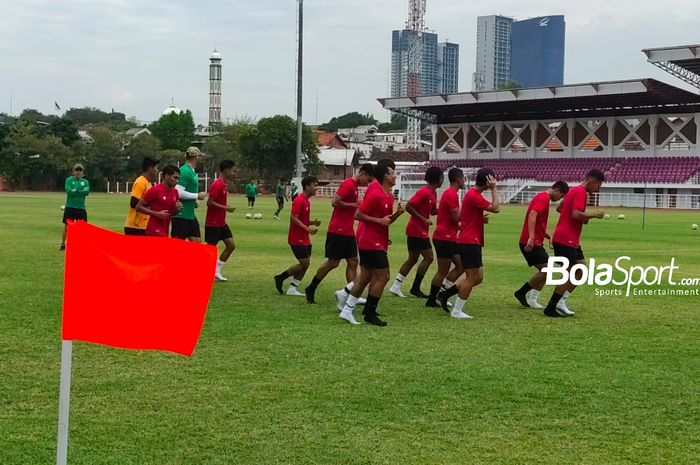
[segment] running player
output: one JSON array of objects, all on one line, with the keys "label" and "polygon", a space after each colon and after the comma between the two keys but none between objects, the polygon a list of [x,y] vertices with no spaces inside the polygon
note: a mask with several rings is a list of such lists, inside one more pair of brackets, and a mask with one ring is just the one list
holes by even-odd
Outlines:
[{"label": "running player", "polygon": [[143,170],[141,175],[134,181],[131,192],[130,203],[130,208],[125,222],[124,233],[128,235],[146,236],[146,227],[149,218],[148,215],[143,214],[136,211],[136,206],[145,193],[150,189],[152,185],[157,179],[158,172],[157,168],[159,161],[149,157],[145,157],[142,163]]},{"label": "running player", "polygon": [[346,282],[351,283],[355,280],[359,263],[357,255],[357,247],[354,228],[355,214],[359,205],[358,198],[359,193],[358,187],[367,185],[372,180],[373,166],[368,163],[362,165],[355,176],[347,178],[339,187],[332,200],[333,212],[329,223],[325,246],[325,255],[327,260],[320,266],[310,285],[305,290],[306,297],[308,303],[315,303],[315,292],[318,286],[328,273],[339,266],[341,260],[346,260]]},{"label": "running player", "polygon": [[[598,193],[605,179],[603,171],[597,170],[591,170],[587,174],[583,183],[570,189],[564,198],[560,210],[560,216],[552,238],[554,252],[557,257],[564,257],[569,260],[570,268],[577,264],[586,262],[580,245],[580,241],[583,225],[593,218],[602,219],[605,211],[598,209],[592,214],[585,213],[589,194]],[[544,314],[549,317],[570,316],[575,314],[567,305],[567,301],[576,286],[569,282],[556,287],[548,304],[544,310]]]},{"label": "running player", "polygon": [[206,196],[206,192],[199,192],[199,184],[197,175],[195,171],[198,163],[202,160],[203,156],[198,147],[189,147],[186,152],[186,162],[181,169],[180,180],[177,188],[180,200],[183,206],[182,210],[172,219],[172,237],[182,239],[186,239],[193,242],[201,242],[201,235],[200,226],[196,217],[195,212],[198,200],[203,200]]},{"label": "running player", "polygon": [[[453,295],[459,294],[450,315],[454,318],[460,319],[473,318],[462,310],[473,288],[481,284],[483,277],[482,248],[484,244],[484,224],[486,220],[484,212],[498,213],[500,209],[500,198],[494,171],[489,168],[481,168],[477,173],[475,185],[465,195],[463,199],[460,214],[460,229],[457,239],[457,247],[464,270],[465,279],[448,289],[438,294],[438,299],[444,311],[448,312],[447,299]],[[490,189],[492,198],[491,203],[481,195],[486,189]]]},{"label": "running player", "polygon": [[436,299],[439,291],[452,287],[456,281],[462,274],[463,270],[456,243],[460,221],[459,191],[465,188],[464,174],[460,168],[451,168],[448,173],[448,179],[451,186],[443,192],[438,207],[437,224],[433,234],[433,240],[438,268],[431,282],[430,294],[426,302],[426,307],[436,308],[440,307]]},{"label": "running player", "polygon": [[250,180],[250,181],[245,187],[246,196],[248,201],[248,208],[253,210],[257,195],[257,188],[256,184],[254,180]]},{"label": "running player", "polygon": [[274,190],[276,199],[278,206],[278,208],[274,214],[272,218],[279,220],[279,214],[284,207],[285,198],[287,198],[287,191],[284,179],[280,178],[278,183],[275,185]]},{"label": "running player", "polygon": [[434,259],[429,233],[429,228],[433,223],[430,216],[437,215],[437,189],[442,185],[444,178],[442,170],[437,167],[429,167],[425,174],[425,180],[427,184],[413,195],[406,205],[406,211],[410,216],[406,229],[408,256],[407,260],[403,263],[395,280],[388,292],[400,297],[405,297],[401,289],[401,285],[421,256],[422,260],[418,267],[410,292],[413,296],[421,298],[429,297],[421,291],[420,287],[426,273]]},{"label": "running player", "polygon": [[385,287],[390,278],[390,272],[387,254],[389,242],[389,227],[405,210],[400,202],[395,212],[393,210],[394,197],[393,190],[396,180],[396,175],[393,169],[385,165],[378,165],[374,170],[375,179],[381,183],[381,189],[375,188],[367,191],[355,217],[364,224],[364,228],[358,230],[358,242],[360,262],[360,273],[339,317],[353,324],[358,324],[353,315],[354,308],[365,287],[369,286],[368,297],[363,312],[365,322],[379,326],[386,326],[386,322],[379,319],[377,313],[377,307]]},{"label": "running player", "polygon": [[220,172],[219,177],[214,181],[210,187],[207,203],[207,210],[205,222],[205,243],[216,247],[219,241],[223,241],[225,247],[217,261],[215,275],[215,279],[219,281],[228,281],[221,273],[223,267],[235,249],[235,245],[231,230],[226,222],[226,212],[231,213],[235,211],[235,207],[227,204],[228,194],[228,187],[227,183],[233,179],[233,174],[234,162],[230,160],[225,160],[219,163]]},{"label": "running player", "polygon": [[62,235],[62,239],[59,250],[63,251],[66,247],[67,221],[83,221],[87,222],[87,213],[85,205],[85,199],[90,193],[90,188],[89,181],[84,178],[84,167],[81,163],[74,164],[72,175],[66,178],[64,186],[67,197],[66,204],[64,208],[63,220],[64,226]]},{"label": "running player", "polygon": [[538,193],[529,204],[526,214],[519,242],[519,247],[528,265],[537,269],[536,273],[519,289],[513,294],[523,306],[540,309],[544,307],[538,303],[538,298],[546,280],[546,274],[541,271],[547,264],[549,257],[544,247],[544,239],[552,239],[547,231],[550,202],[557,202],[565,196],[569,189],[568,184],[563,181],[558,181],[545,191]]},{"label": "running player", "polygon": [[310,221],[310,204],[309,200],[316,192],[318,180],[313,176],[307,176],[302,179],[302,195],[297,196],[292,206],[288,236],[288,242],[296,259],[300,262],[274,277],[275,285],[278,292],[283,295],[283,283],[287,278],[293,277],[286,295],[295,296],[305,296],[298,289],[299,283],[304,276],[309,266],[312,249],[310,235],[315,235],[321,223],[318,219]]},{"label": "running player", "polygon": [[157,185],[150,189],[146,193],[141,199],[136,206],[137,212],[150,216],[146,228],[146,236],[168,237],[170,222],[172,216],[182,209],[182,204],[179,200],[178,190],[176,189],[180,176],[180,170],[177,166],[171,165],[166,165],[162,171],[163,179],[162,183]]}]

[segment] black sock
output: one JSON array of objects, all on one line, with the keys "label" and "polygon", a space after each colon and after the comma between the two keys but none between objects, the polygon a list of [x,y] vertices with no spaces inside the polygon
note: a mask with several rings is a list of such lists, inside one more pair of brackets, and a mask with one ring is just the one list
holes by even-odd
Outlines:
[{"label": "black sock", "polygon": [[307,287],[307,289],[311,289],[315,291],[319,284],[320,284],[321,280],[317,279],[319,278],[314,277],[311,282]]},{"label": "black sock", "polygon": [[345,288],[344,286],[344,290],[349,296],[351,292],[351,291],[352,290],[348,289],[347,285]]},{"label": "black sock", "polygon": [[277,277],[278,277],[283,281],[290,277],[291,275],[286,271],[285,271],[276,276]]},{"label": "black sock", "polygon": [[561,294],[557,294],[555,291],[552,295],[548,304],[548,307],[556,308],[557,305],[561,299],[563,295]]},{"label": "black sock", "polygon": [[414,281],[412,287],[414,289],[420,289],[421,284],[425,276],[417,273],[415,276]]},{"label": "black sock", "polygon": [[523,294],[523,295],[533,289],[529,284],[527,281],[521,288],[516,291],[516,293]]},{"label": "black sock", "polygon": [[457,285],[456,284],[441,293],[441,297],[445,296],[443,298],[448,299],[453,296],[458,294],[459,290]]},{"label": "black sock", "polygon": [[429,297],[432,299],[435,299],[439,291],[441,286],[435,286],[431,285],[430,293]]},{"label": "black sock", "polygon": [[364,307],[363,314],[368,316],[372,315],[376,315],[376,310],[379,302],[379,298],[369,295],[368,294],[366,303]]}]

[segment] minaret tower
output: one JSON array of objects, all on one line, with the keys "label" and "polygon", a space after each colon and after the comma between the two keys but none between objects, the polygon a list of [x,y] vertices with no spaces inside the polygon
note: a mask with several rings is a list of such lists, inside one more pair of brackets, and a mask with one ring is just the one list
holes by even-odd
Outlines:
[{"label": "minaret tower", "polygon": [[221,123],[221,99],[222,61],[220,53],[215,48],[210,57],[209,75],[210,81],[209,104],[209,131],[217,131]]}]

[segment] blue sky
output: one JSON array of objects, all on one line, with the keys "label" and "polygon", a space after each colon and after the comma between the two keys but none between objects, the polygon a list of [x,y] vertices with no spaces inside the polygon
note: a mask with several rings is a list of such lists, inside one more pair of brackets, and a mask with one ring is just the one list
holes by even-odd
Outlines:
[{"label": "blue sky", "polygon": [[[0,112],[9,112],[12,95],[14,114],[28,107],[52,113],[54,100],[64,109],[90,105],[120,111],[144,121],[154,120],[173,98],[177,106],[191,109],[198,123],[206,123],[208,102],[208,57],[215,46],[223,56],[223,113],[226,118],[248,117],[257,118],[279,113],[295,114],[296,0],[205,0],[195,1],[117,0],[0,0]],[[460,44],[460,90],[471,90],[477,15],[502,14],[520,19],[549,14],[566,14],[567,32],[566,83],[646,77],[654,77],[680,84],[646,62],[641,48],[700,42],[698,0],[677,0],[672,3],[642,0],[543,1],[494,0],[488,3],[459,0],[428,0],[426,24],[441,37]],[[305,75],[304,120],[312,124],[349,111],[372,112],[381,120],[388,118],[375,99],[387,95],[391,31],[405,25],[408,0],[305,0]]]}]

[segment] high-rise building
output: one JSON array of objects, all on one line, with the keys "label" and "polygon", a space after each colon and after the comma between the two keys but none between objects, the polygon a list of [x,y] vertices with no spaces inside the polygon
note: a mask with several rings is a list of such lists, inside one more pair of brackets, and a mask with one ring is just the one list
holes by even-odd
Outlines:
[{"label": "high-rise building", "polygon": [[[422,36],[423,46],[419,90],[420,95],[427,95],[441,93],[457,92],[458,88],[459,46],[453,43],[438,43],[438,34],[423,31]],[[391,97],[407,96],[409,63],[408,59],[410,30],[394,30],[392,34],[391,79]]]},{"label": "high-rise building", "polygon": [[480,91],[498,90],[509,81],[515,81],[522,87],[536,87],[563,84],[564,64],[565,25],[564,16],[548,16],[516,21],[505,16],[489,16],[477,17],[477,56],[476,71],[473,77],[473,90]]},{"label": "high-rise building", "polygon": [[562,85],[564,81],[565,23],[564,15],[540,17],[513,22],[511,38],[512,49],[510,78],[515,81],[523,87],[532,87]]},{"label": "high-rise building", "polygon": [[220,53],[215,49],[210,56],[209,75],[210,84],[209,99],[209,129],[213,131],[221,124],[221,101],[222,61]]},{"label": "high-rise building", "polygon": [[493,15],[477,17],[477,55],[476,71],[473,77],[473,90],[478,91],[495,90],[505,84],[510,77],[511,43],[512,18],[502,16]]}]

